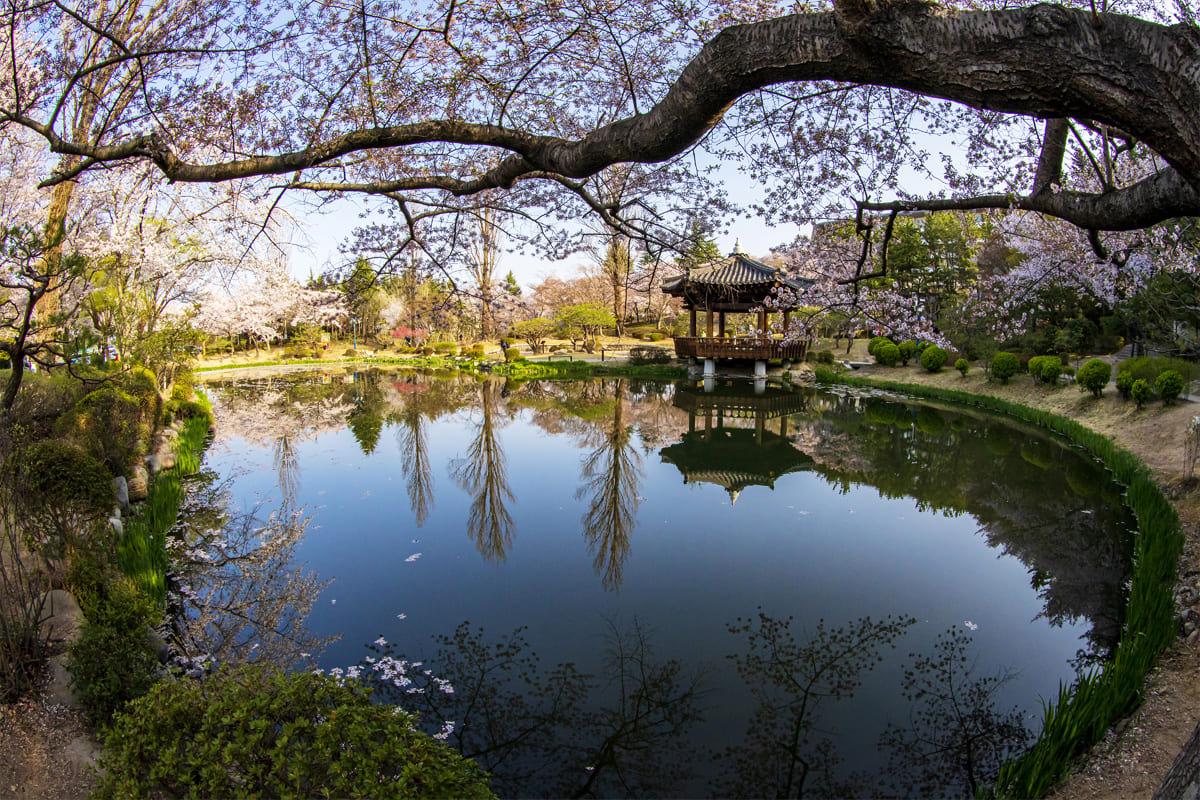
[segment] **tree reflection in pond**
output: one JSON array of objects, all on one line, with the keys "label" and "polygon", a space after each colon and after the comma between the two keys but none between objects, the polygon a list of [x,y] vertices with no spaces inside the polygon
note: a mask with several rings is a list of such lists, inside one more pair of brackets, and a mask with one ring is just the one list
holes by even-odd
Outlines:
[{"label": "tree reflection in pond", "polygon": [[490,561],[503,561],[512,542],[514,533],[513,519],[506,505],[516,501],[508,482],[506,458],[498,434],[499,428],[503,426],[502,383],[495,381],[485,381],[479,385],[479,416],[474,423],[475,434],[465,456],[451,461],[451,473],[461,488],[472,497],[467,523],[467,531],[481,554]]},{"label": "tree reflection in pond", "polygon": [[636,525],[639,487],[642,479],[641,458],[633,444],[633,429],[625,420],[627,382],[623,378],[614,382],[611,419],[598,423],[590,440],[597,443],[595,449],[583,456],[581,474],[584,484],[576,491],[576,497],[588,500],[587,511],[583,518],[584,536],[594,557],[594,567],[606,589],[612,590],[620,588],[623,565],[630,552],[630,537]]},{"label": "tree reflection in pond", "polygon": [[719,756],[726,764],[726,773],[716,784],[717,793],[722,796],[791,798],[805,796],[832,797],[861,795],[864,787],[852,785],[839,775],[840,758],[831,735],[829,717],[822,715],[822,705],[850,698],[861,685],[864,674],[883,661],[883,651],[894,648],[896,642],[917,620],[908,616],[890,616],[877,620],[865,617],[843,626],[830,626],[821,620],[807,640],[798,640],[791,631],[792,617],[777,619],[759,610],[756,619],[739,619],[728,630],[745,640],[744,649],[729,656],[757,703],[743,741]]},{"label": "tree reflection in pond", "polygon": [[[687,752],[685,730],[702,719],[700,674],[687,675],[678,660],[655,661],[648,632],[636,622],[624,631],[611,622],[606,640],[608,656],[601,676],[582,674],[569,662],[544,670],[520,629],[491,642],[467,622],[460,623],[453,636],[437,635],[438,651],[428,662],[410,662],[395,646],[379,641],[368,648],[376,654],[359,666],[382,698],[418,712],[420,725],[432,735],[449,729],[448,742],[492,774],[492,789],[502,796],[669,796],[679,794],[697,754]],[[374,666],[381,662],[405,664],[411,684],[386,680]]]},{"label": "tree reflection in pond", "polygon": [[188,483],[188,497],[180,513],[188,534],[188,540],[174,539],[172,562],[178,572],[172,576],[172,645],[177,655],[190,665],[210,663],[229,665],[251,662],[267,663],[286,668],[314,658],[331,640],[310,633],[307,619],[317,596],[327,583],[302,565],[295,565],[294,552],[306,534],[308,519],[296,511],[284,508],[261,519],[254,513],[230,514],[224,510],[228,502],[223,487],[211,482],[211,473],[201,473],[199,479]]},{"label": "tree reflection in pond", "polygon": [[932,653],[912,653],[904,673],[902,695],[913,702],[908,726],[889,725],[879,744],[891,753],[889,775],[893,793],[900,796],[977,796],[980,789],[992,785],[1004,761],[1024,750],[1033,739],[1018,708],[1003,712],[996,710],[996,695],[1014,676],[1006,669],[991,676],[973,676],[972,636],[961,628],[951,628],[939,635]]}]

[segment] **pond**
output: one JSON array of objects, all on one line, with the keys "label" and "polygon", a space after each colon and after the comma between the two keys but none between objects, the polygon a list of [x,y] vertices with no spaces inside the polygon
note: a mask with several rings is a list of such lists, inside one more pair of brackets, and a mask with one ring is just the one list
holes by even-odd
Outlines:
[{"label": "pond", "polygon": [[1015,422],[871,394],[735,382],[662,384],[622,379],[520,382],[451,373],[342,369],[211,377],[218,436],[205,457],[234,510],[308,518],[307,528],[273,551],[274,576],[297,581],[312,607],[275,596],[287,589],[257,586],[246,596],[274,597],[265,628],[278,631],[304,613],[314,638],[336,637],[312,663],[297,650],[298,665],[360,674],[376,681],[381,696],[422,714],[420,724],[484,765],[498,794],[513,796],[961,795],[990,780],[999,764],[1037,736],[1044,701],[1109,652],[1119,635],[1134,525],[1118,487],[1090,456]]}]

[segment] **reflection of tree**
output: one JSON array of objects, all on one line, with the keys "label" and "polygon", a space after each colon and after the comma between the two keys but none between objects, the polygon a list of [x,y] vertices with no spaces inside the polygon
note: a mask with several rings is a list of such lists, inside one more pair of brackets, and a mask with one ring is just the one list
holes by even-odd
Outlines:
[{"label": "reflection of tree", "polygon": [[346,422],[364,455],[371,455],[377,446],[384,422],[383,408],[384,402],[381,386],[381,377],[377,371],[354,372],[354,406],[347,416]]},{"label": "reflection of tree", "polygon": [[230,518],[214,510],[224,506],[224,491],[212,486],[191,490],[183,513],[193,537],[186,543],[176,540],[179,551],[172,560],[182,566],[175,583],[177,608],[174,636],[177,651],[194,663],[204,659],[227,665],[258,661],[284,667],[300,662],[303,654],[316,654],[325,643],[307,632],[307,616],[323,585],[314,574],[293,563],[295,550],[304,537],[307,521],[297,513],[275,513],[264,521],[251,514]]},{"label": "reflection of tree", "polygon": [[989,545],[1017,558],[1029,568],[1031,583],[1045,602],[1044,617],[1055,626],[1081,617],[1091,621],[1091,647],[1084,660],[1105,654],[1117,641],[1122,623],[1124,586],[1131,554],[1130,518],[1118,495],[1105,496],[1104,488],[1114,485],[1101,466],[1057,441],[991,417],[942,411],[937,418],[917,404],[832,394],[824,400],[821,418],[799,423],[792,436],[814,460],[822,477],[838,486],[871,485],[888,498],[912,498],[919,508],[951,515],[969,513],[978,520]]},{"label": "reflection of tree", "polygon": [[424,416],[414,403],[392,418],[397,422],[396,435],[399,451],[402,455],[401,466],[406,483],[407,491],[418,528],[427,520],[433,501],[433,475]]},{"label": "reflection of tree", "polygon": [[572,797],[622,795],[630,797],[673,796],[692,774],[685,734],[702,716],[699,704],[701,675],[684,677],[680,661],[670,660],[661,664],[653,662],[649,636],[636,620],[631,629],[623,632],[610,622],[609,656],[603,677],[617,690],[615,702],[590,717],[584,740],[590,742],[585,760],[588,777],[570,793]]},{"label": "reflection of tree", "polygon": [[611,421],[597,432],[600,441],[598,447],[583,458],[582,477],[585,482],[576,493],[576,497],[590,496],[588,511],[583,517],[584,535],[594,556],[594,566],[606,589],[619,589],[623,564],[630,551],[630,535],[635,527],[639,486],[642,479],[641,458],[632,445],[632,428],[626,425],[624,417],[626,383],[623,379],[615,382]]},{"label": "reflection of tree", "polygon": [[490,561],[504,560],[513,538],[513,520],[505,505],[515,499],[508,483],[506,458],[498,436],[502,381],[487,381],[480,385],[480,415],[474,438],[465,456],[451,462],[451,473],[462,489],[472,496],[467,525],[468,532],[482,555]]},{"label": "reflection of tree", "polygon": [[[418,711],[420,724],[431,733],[451,728],[449,742],[492,774],[491,787],[501,796],[631,796],[680,794],[680,780],[689,772],[684,757],[687,727],[700,720],[698,676],[684,677],[678,661],[653,662],[648,633],[636,623],[626,632],[611,625],[608,643],[610,656],[600,679],[579,673],[571,663],[543,669],[520,630],[492,642],[464,621],[451,636],[434,637],[441,647],[433,658],[419,665],[408,661],[392,645],[370,646],[376,655],[367,660],[360,672],[374,682],[379,696]],[[384,661],[405,671],[400,680],[386,678],[375,666]]]},{"label": "reflection of tree", "polygon": [[904,674],[903,695],[913,704],[907,729],[890,725],[881,740],[881,746],[891,751],[889,770],[897,794],[911,796],[976,796],[980,787],[993,783],[1003,762],[1027,748],[1032,734],[1025,728],[1019,708],[1002,714],[995,709],[995,696],[1013,676],[1007,672],[984,678],[972,677],[970,662],[971,636],[956,627],[939,635],[932,655],[914,653]]},{"label": "reflection of tree", "polygon": [[275,441],[273,449],[273,465],[278,475],[278,482],[282,497],[281,505],[285,508],[293,507],[299,488],[300,469],[293,436],[289,431],[283,431]]},{"label": "reflection of tree", "polygon": [[827,796],[861,794],[838,782],[833,773],[839,761],[831,740],[818,727],[820,707],[824,701],[850,698],[861,684],[861,676],[881,661],[881,650],[894,647],[895,640],[917,621],[913,617],[886,617],[878,622],[865,617],[842,627],[827,627],[822,620],[807,641],[797,642],[790,629],[792,618],[776,619],[760,611],[756,620],[740,619],[728,627],[733,634],[747,637],[745,651],[731,656],[742,679],[759,701],[743,741],[720,756],[728,761],[728,773],[718,784],[718,793],[731,796],[800,797],[806,793]]}]

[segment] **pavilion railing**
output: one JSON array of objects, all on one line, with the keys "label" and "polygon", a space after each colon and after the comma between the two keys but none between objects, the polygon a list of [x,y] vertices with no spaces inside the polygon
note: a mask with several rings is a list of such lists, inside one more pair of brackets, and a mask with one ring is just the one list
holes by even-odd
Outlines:
[{"label": "pavilion railing", "polygon": [[780,340],[752,337],[737,338],[733,337],[676,337],[674,341],[676,356],[683,357],[758,360],[767,360],[780,359],[798,361],[804,359],[807,347],[805,342],[785,343]]}]

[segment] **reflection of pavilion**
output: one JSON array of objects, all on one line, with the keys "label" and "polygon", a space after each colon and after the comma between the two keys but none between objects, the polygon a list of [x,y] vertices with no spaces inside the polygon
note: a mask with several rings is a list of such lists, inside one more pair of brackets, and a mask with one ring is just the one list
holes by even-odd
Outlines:
[{"label": "reflection of pavilion", "polygon": [[[812,466],[813,460],[798,449],[787,439],[787,415],[807,410],[807,397],[792,391],[774,388],[756,391],[752,384],[727,382],[711,391],[700,391],[688,383],[677,386],[674,404],[689,413],[689,429],[681,441],[659,451],[663,461],[675,465],[683,475],[685,483],[706,482],[722,486],[730,493],[731,503],[735,502],[741,490],[748,486],[759,485],[773,489],[775,481],[783,475],[804,470]],[[736,426],[726,427],[726,420],[753,420],[753,428]],[[767,422],[778,419],[778,432],[768,429]]]}]

